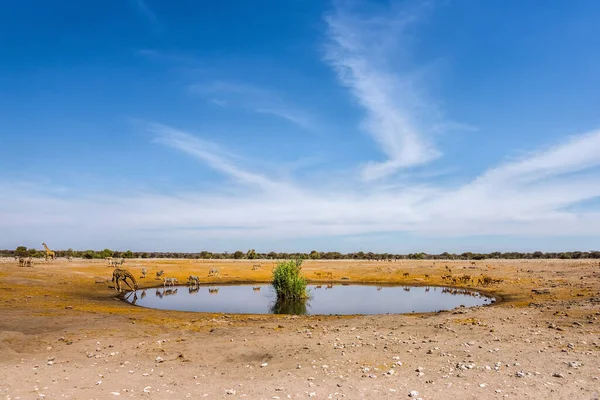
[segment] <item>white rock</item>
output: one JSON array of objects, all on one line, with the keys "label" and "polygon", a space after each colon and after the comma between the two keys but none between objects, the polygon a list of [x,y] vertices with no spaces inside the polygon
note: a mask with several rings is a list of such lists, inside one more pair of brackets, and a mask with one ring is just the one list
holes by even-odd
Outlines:
[{"label": "white rock", "polygon": [[155,362],[160,363],[164,362],[164,360],[159,356],[157,356],[155,360]]},{"label": "white rock", "polygon": [[234,395],[236,394],[236,390],[234,389],[228,389],[227,391],[226,389],[226,394],[229,395]]},{"label": "white rock", "polygon": [[409,397],[411,397],[416,398],[419,394],[419,392],[415,390],[413,390],[409,393]]}]

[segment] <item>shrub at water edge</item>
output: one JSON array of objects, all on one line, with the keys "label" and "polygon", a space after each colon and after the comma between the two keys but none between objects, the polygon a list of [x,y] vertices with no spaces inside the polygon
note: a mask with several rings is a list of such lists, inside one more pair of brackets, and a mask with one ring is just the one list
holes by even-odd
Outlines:
[{"label": "shrub at water edge", "polygon": [[272,284],[277,294],[278,299],[290,301],[302,300],[308,298],[307,289],[306,290],[307,283],[306,279],[300,275],[302,260],[297,259],[280,262],[273,270],[273,277]]}]

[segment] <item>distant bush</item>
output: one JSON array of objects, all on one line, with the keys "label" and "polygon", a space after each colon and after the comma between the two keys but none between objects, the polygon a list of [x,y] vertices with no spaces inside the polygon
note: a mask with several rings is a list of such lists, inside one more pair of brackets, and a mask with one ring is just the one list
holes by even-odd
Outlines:
[{"label": "distant bush", "polygon": [[272,284],[277,294],[278,300],[293,301],[303,300],[308,298],[307,288],[307,282],[305,278],[301,276],[301,268],[302,260],[299,259],[295,260],[290,260],[278,263],[276,267],[273,270],[273,275]]}]

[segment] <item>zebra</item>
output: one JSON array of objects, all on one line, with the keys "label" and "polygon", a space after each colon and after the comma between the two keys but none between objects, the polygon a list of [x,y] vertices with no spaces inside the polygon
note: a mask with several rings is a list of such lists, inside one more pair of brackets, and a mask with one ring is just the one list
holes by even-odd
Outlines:
[{"label": "zebra", "polygon": [[173,286],[178,282],[177,278],[171,277],[165,277],[164,279],[163,286],[166,287],[167,285],[172,286]]},{"label": "zebra", "polygon": [[220,271],[219,268],[211,268],[209,272],[209,275],[207,276],[215,276],[220,275]]},{"label": "zebra", "polygon": [[155,279],[159,280],[162,276],[164,274],[164,270],[159,270],[161,271],[156,272],[156,277]]},{"label": "zebra", "polygon": [[25,258],[23,257],[19,257],[19,266],[22,267],[33,267],[33,261],[32,257]]},{"label": "zebra", "polygon": [[188,284],[191,285],[198,285],[200,284],[200,280],[198,276],[190,275],[188,278]]},{"label": "zebra", "polygon": [[142,276],[141,274],[140,278],[146,278],[147,270],[146,268],[142,268],[141,272]]}]

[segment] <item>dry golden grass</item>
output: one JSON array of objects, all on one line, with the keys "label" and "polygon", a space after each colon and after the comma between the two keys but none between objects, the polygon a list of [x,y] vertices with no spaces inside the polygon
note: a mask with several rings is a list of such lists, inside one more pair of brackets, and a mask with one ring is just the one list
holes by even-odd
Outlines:
[{"label": "dry golden grass", "polygon": [[[452,286],[481,290],[504,300],[493,307],[526,306],[531,302],[595,295],[598,290],[598,266],[595,260],[578,261],[558,260],[489,260],[473,262],[457,261],[418,261],[378,262],[343,260],[330,261],[308,260],[303,263],[303,274],[312,282],[330,283],[334,282],[442,286],[449,284],[441,278],[449,274],[454,276],[471,275],[475,283],[480,275],[484,274],[495,279],[503,279],[502,283],[483,287],[473,283],[458,283]],[[118,294],[111,286],[112,269],[102,260],[74,260],[70,262],[61,259],[47,263],[38,263],[32,268],[19,267],[15,261],[9,258],[0,260],[0,291],[4,300],[2,306],[38,315],[64,315],[68,313],[89,313],[125,315],[141,322],[161,324],[166,323],[179,323],[183,320],[189,320],[189,314],[173,311],[163,312],[135,307],[115,299]],[[172,259],[128,259],[123,267],[129,269],[136,277],[140,277],[142,267],[148,270],[147,278],[137,280],[141,289],[163,285],[161,280],[155,280],[155,272],[163,269],[166,277],[176,277],[182,284],[190,274],[199,276],[203,284],[247,282],[270,282],[271,271],[277,262],[272,260],[204,260]],[[552,291],[548,294],[532,294],[531,289],[548,286]],[[220,268],[220,275],[209,277],[209,269]],[[214,315],[200,314],[199,319],[210,320]],[[234,320],[248,318],[248,316],[235,316]],[[252,269],[259,262],[263,268]]]}]

